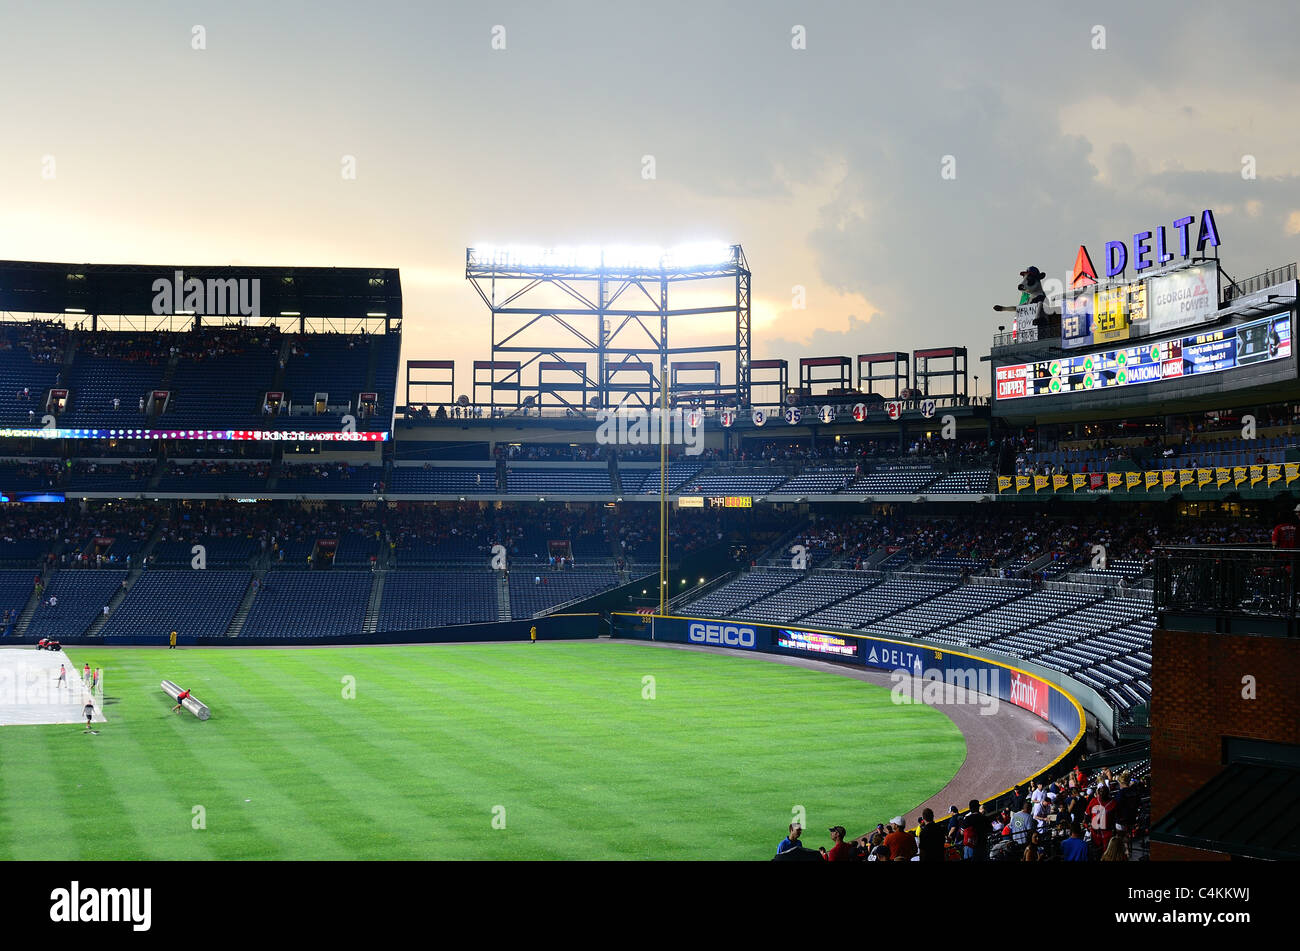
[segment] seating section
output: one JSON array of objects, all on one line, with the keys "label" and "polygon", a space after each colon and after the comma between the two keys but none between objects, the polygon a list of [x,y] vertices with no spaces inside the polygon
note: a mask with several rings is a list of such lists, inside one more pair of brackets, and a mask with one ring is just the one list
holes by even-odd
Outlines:
[{"label": "seating section", "polygon": [[508,467],[507,472],[507,493],[512,494],[536,495],[542,497],[549,495],[608,495],[613,492],[608,469],[603,465],[589,468],[541,467]]},{"label": "seating section", "polygon": [[356,532],[346,531],[339,535],[333,558],[334,567],[370,567],[380,552],[382,539],[373,535],[367,535]]},{"label": "seating section", "polygon": [[738,471],[728,473],[716,472],[706,474],[687,481],[678,491],[684,493],[716,496],[733,495],[762,495],[772,491],[787,479],[784,474],[761,471],[748,472]]},{"label": "seating section", "polygon": [[955,588],[888,617],[878,619],[872,625],[873,630],[906,637],[929,637],[934,632],[940,632],[957,621],[976,616],[1024,595],[1028,590],[1027,586],[1000,585],[976,582]]},{"label": "seating section", "polygon": [[495,467],[429,467],[395,466],[392,471],[390,492],[400,494],[440,494],[464,496],[479,494],[497,494],[497,475]]},{"label": "seating section", "polygon": [[[29,539],[18,539],[13,541],[0,541],[0,568],[17,568],[22,567],[35,568],[50,546],[45,542]],[[29,572],[26,576],[30,586],[33,577]]]},{"label": "seating section", "polygon": [[374,493],[376,484],[384,481],[384,471],[382,467],[369,465],[353,466],[341,463],[319,464],[293,464],[285,463],[281,468],[275,487],[275,492],[301,494],[369,495]]},{"label": "seating section", "polygon": [[381,632],[417,629],[446,625],[493,622],[497,620],[497,575],[485,568],[477,571],[408,571],[390,572],[385,580],[377,630]]},{"label": "seating section", "polygon": [[892,577],[838,604],[817,612],[808,618],[810,623],[865,628],[871,627],[873,622],[936,596],[954,586],[955,580],[948,577],[900,574]]},{"label": "seating section", "polygon": [[[287,361],[283,389],[296,407],[310,407],[317,392],[327,393],[330,406],[349,404],[351,413],[356,414],[358,394],[365,390],[370,353],[370,348],[366,338],[349,335],[316,335],[294,338],[292,351]],[[299,428],[288,424],[300,417],[290,416],[279,420],[281,427]],[[325,417],[302,417],[320,424]],[[318,424],[304,428],[321,428]]]},{"label": "seating section", "polygon": [[[28,636],[43,637],[55,636],[62,637],[80,635],[102,614],[102,609],[113,597],[127,576],[127,571],[111,570],[61,570],[54,573],[34,611],[27,629]],[[47,602],[52,595],[58,601],[52,609]],[[30,577],[26,586],[31,589]]]},{"label": "seating section", "polygon": [[20,614],[27,603],[33,591],[34,573],[30,571],[20,570],[5,570],[0,572],[0,612],[7,610]]},{"label": "seating section", "polygon": [[811,574],[774,594],[737,611],[736,617],[772,623],[789,623],[825,608],[832,603],[862,592],[879,579],[856,572],[832,572]]},{"label": "seating section", "polygon": [[993,473],[991,469],[958,470],[947,474],[925,487],[927,493],[940,494],[987,493],[993,489]]},{"label": "seating section", "polygon": [[197,536],[191,541],[167,541],[157,543],[150,557],[150,563],[160,567],[191,566],[196,555],[193,550],[194,545],[202,545],[203,551],[206,568],[246,566],[259,547],[253,539],[244,537],[224,538],[208,536]]},{"label": "seating section", "polygon": [[1117,558],[1109,560],[1104,568],[1089,567],[1080,573],[1082,580],[1101,583],[1105,582],[1116,583],[1122,580],[1126,582],[1136,581],[1148,571],[1147,563],[1143,560],[1132,558]]},{"label": "seating section", "polygon": [[761,569],[742,574],[728,583],[687,604],[683,609],[684,613],[723,617],[732,616],[739,608],[765,597],[788,585],[800,580],[802,573],[789,569]]},{"label": "seating section", "polygon": [[76,461],[68,472],[62,484],[63,489],[68,492],[117,492],[129,495],[141,494],[147,490],[157,465],[154,460],[139,461],[103,462]]},{"label": "seating section", "polygon": [[852,468],[841,466],[807,467],[799,475],[783,484],[772,494],[805,496],[812,495],[833,494],[844,488],[854,480],[854,472]]},{"label": "seating section", "polygon": [[43,492],[59,488],[60,468],[56,462],[8,462],[0,463],[0,489],[7,492]]},{"label": "seating section", "polygon": [[[660,472],[658,468],[652,468],[647,470],[622,468],[620,472],[624,491],[629,494],[659,495],[661,484]],[[667,486],[670,494],[677,492],[681,486],[700,473],[703,468],[703,463],[698,461],[671,461],[667,467]]]},{"label": "seating section", "polygon": [[272,570],[265,575],[241,631],[241,635],[270,637],[327,636],[354,635],[361,632],[375,576],[369,571],[288,571]]},{"label": "seating section", "polygon": [[66,331],[46,325],[9,326],[0,329],[0,426],[26,427],[39,424],[46,410],[44,401],[62,371],[62,355],[66,345]]},{"label": "seating section", "polygon": [[197,460],[190,462],[169,462],[157,487],[160,492],[207,493],[220,493],[224,494],[264,492],[267,488],[271,468],[269,462],[239,463],[220,461]]},{"label": "seating section", "polygon": [[189,357],[180,359],[169,387],[173,395],[166,412],[154,420],[155,428],[228,428],[235,424],[240,428],[266,425],[260,413],[266,392],[271,389],[276,370],[277,352],[269,347],[252,347],[240,353],[227,353],[199,358]]},{"label": "seating section", "polygon": [[[577,568],[561,571],[544,570],[530,574],[525,570],[511,571],[509,581],[509,593],[512,618],[525,619],[549,608],[577,599],[591,596],[614,587],[618,580],[614,570],[606,568]],[[534,578],[539,578],[546,583],[536,582]]]},{"label": "seating section", "polygon": [[929,467],[914,466],[916,467],[883,467],[863,475],[855,481],[844,491],[849,494],[872,495],[899,494],[916,494],[934,480],[937,474],[935,470]]},{"label": "seating section", "polygon": [[[77,355],[65,379],[69,393],[69,410],[60,416],[59,424],[64,427],[119,428],[134,428],[149,425],[145,415],[140,409],[140,398],[147,400],[152,391],[160,387],[166,368],[166,353],[148,360],[116,359],[85,354]],[[130,335],[109,334],[109,338]],[[114,399],[118,400],[117,408],[113,404]]]},{"label": "seating section", "polygon": [[185,636],[216,637],[224,635],[251,581],[251,572],[230,570],[179,570],[149,569],[141,574],[101,631],[105,638],[123,636],[165,638],[172,629]]},{"label": "seating section", "polygon": [[857,628],[893,637],[919,638],[964,648],[978,648],[1025,659],[1062,672],[1097,689],[1121,712],[1150,701],[1151,637],[1156,621],[1149,596],[1105,597],[1102,590],[1053,587],[1033,591],[1027,582],[996,582],[981,578],[960,586],[952,576],[911,573],[892,576],[834,570],[810,573],[755,570],[740,576],[681,609],[684,614],[780,624],[797,622],[842,629]]}]

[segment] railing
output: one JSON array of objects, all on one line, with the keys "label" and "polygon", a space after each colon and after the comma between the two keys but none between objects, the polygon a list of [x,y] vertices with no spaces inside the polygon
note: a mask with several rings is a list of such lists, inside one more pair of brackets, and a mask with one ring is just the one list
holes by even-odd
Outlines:
[{"label": "railing", "polygon": [[1241,281],[1236,281],[1229,284],[1224,293],[1225,302],[1229,302],[1281,283],[1297,281],[1297,264],[1293,263],[1282,267],[1272,269],[1252,276]]},{"label": "railing", "polygon": [[1202,546],[1204,547],[1157,548],[1154,578],[1154,597],[1157,610],[1182,615],[1207,615],[1224,618],[1271,619],[1286,622],[1286,633],[1295,633],[1297,591],[1295,581],[1300,560],[1300,551],[1259,548]]}]

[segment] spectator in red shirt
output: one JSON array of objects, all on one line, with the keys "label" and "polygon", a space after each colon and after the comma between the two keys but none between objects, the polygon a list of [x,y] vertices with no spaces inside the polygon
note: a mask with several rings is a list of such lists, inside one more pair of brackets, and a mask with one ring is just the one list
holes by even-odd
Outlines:
[{"label": "spectator in red shirt", "polygon": [[[1289,518],[1285,518],[1273,529],[1271,537],[1272,548],[1290,550],[1297,548],[1297,527],[1294,520],[1295,514]],[[1300,513],[1300,505],[1297,505],[1294,513]]]},{"label": "spectator in red shirt", "polygon": [[906,821],[902,816],[894,818],[890,825],[891,830],[884,840],[884,845],[890,850],[890,861],[910,861],[916,853],[917,849],[915,838],[906,828]]},{"label": "spectator in red shirt", "polygon": [[1117,804],[1111,797],[1108,788],[1102,785],[1088,804],[1087,811],[1093,835],[1093,841],[1098,849],[1104,852],[1115,831],[1114,826],[1115,811]]},{"label": "spectator in red shirt", "polygon": [[835,826],[828,829],[833,844],[831,850],[827,851],[824,846],[820,850],[827,861],[847,861],[850,857],[850,852],[844,841],[846,830],[844,826]]}]

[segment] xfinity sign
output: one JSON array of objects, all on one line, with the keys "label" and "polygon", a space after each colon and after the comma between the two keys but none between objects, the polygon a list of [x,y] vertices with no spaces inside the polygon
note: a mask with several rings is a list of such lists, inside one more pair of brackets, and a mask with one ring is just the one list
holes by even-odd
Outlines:
[{"label": "xfinity sign", "polygon": [[756,645],[756,635],[753,628],[724,624],[707,624],[699,622],[694,622],[689,625],[688,635],[689,641],[693,643],[754,649]]}]

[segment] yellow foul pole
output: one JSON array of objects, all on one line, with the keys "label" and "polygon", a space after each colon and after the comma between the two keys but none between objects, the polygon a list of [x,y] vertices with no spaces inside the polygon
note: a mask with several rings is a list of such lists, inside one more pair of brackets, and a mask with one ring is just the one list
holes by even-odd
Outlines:
[{"label": "yellow foul pole", "polygon": [[668,587],[667,556],[668,524],[667,463],[668,383],[666,356],[661,361],[661,404],[660,429],[660,575],[659,612],[661,616],[665,613],[666,592]]}]

